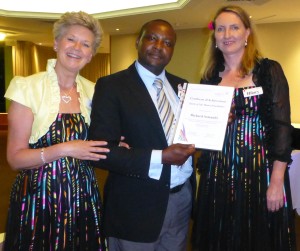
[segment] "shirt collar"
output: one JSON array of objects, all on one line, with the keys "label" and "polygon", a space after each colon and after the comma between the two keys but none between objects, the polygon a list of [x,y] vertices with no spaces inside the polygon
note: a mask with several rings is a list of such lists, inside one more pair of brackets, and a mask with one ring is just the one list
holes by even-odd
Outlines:
[{"label": "shirt collar", "polygon": [[153,74],[153,73],[148,70],[137,61],[136,59],[135,66],[139,75],[140,76],[147,87],[152,85],[155,79],[158,78],[163,79],[161,80],[165,81],[165,70],[164,70],[158,75]]}]

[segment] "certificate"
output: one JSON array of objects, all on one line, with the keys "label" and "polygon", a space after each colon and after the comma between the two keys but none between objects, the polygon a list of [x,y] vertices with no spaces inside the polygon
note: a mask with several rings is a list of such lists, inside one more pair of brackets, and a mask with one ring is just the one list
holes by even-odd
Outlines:
[{"label": "certificate", "polygon": [[195,144],[195,147],[201,149],[222,150],[226,129],[234,92],[234,87],[220,86],[200,84],[196,84],[188,83],[181,110],[177,119],[173,137],[173,143]]}]

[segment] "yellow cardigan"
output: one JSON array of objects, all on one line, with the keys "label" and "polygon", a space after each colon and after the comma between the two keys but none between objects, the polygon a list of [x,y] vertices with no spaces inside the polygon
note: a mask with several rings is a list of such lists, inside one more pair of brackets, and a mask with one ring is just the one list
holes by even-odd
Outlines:
[{"label": "yellow cardigan", "polygon": [[[31,109],[34,117],[31,134],[29,141],[30,144],[36,143],[38,139],[47,133],[51,124],[55,121],[59,110],[60,98],[60,92],[56,73],[54,69],[56,63],[56,59],[49,59],[47,65],[47,70],[27,77],[16,76],[12,79],[8,88],[5,94],[5,98],[15,101]],[[92,97],[94,92],[94,83],[86,79],[78,74],[76,78],[77,90],[79,94],[80,109],[86,123],[90,126],[90,117]]]}]

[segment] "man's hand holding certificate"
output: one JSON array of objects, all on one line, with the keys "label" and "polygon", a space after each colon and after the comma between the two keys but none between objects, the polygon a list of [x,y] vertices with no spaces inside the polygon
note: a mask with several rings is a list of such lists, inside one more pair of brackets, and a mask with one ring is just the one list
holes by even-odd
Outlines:
[{"label": "man's hand holding certificate", "polygon": [[176,118],[176,126],[175,126],[173,143],[195,144],[196,148],[215,150],[222,150],[224,138],[233,97],[234,87],[217,86],[200,84],[194,84],[188,83],[183,103],[179,117],[180,118]]}]

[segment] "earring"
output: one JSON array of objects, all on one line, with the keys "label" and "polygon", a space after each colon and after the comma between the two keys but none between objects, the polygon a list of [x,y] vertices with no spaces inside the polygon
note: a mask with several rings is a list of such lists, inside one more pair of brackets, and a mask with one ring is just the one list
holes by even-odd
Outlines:
[{"label": "earring", "polygon": [[245,42],[245,48],[247,45],[247,39]]},{"label": "earring", "polygon": [[216,50],[218,47],[217,43],[215,46]]},{"label": "earring", "polygon": [[54,47],[54,51],[57,51],[57,47]]}]

